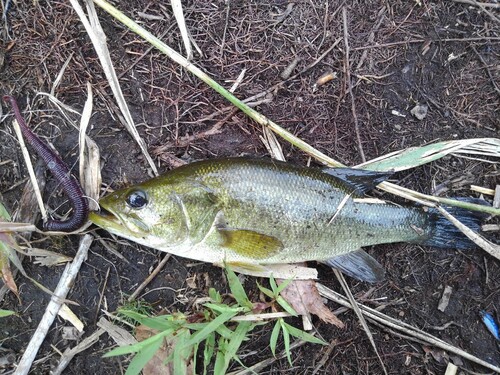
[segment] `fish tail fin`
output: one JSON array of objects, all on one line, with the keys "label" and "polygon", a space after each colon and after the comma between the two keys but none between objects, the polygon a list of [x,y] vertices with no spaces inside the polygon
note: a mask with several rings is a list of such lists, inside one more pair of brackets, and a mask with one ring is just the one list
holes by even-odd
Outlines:
[{"label": "fish tail fin", "polygon": [[[431,208],[429,211],[432,230],[431,236],[421,244],[441,248],[453,248],[463,250],[472,249],[478,247],[452,223],[442,215],[441,215],[437,209]],[[488,215],[480,212],[467,210],[462,208],[454,207],[445,207],[445,209],[462,223],[477,233],[481,230],[481,223]],[[454,198],[461,201],[484,205],[489,205],[486,201],[476,198]]]}]

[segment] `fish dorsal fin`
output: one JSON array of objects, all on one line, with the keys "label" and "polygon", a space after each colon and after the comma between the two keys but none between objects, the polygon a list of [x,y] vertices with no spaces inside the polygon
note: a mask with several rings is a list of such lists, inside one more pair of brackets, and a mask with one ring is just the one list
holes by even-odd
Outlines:
[{"label": "fish dorsal fin", "polygon": [[380,183],[388,179],[394,172],[391,171],[387,172],[373,171],[349,168],[323,168],[322,171],[340,180],[351,188],[357,193],[362,194],[373,189],[375,187]]},{"label": "fish dorsal fin", "polygon": [[253,230],[220,227],[216,229],[222,237],[222,246],[232,250],[240,255],[257,260],[268,258],[283,248],[283,245],[281,241],[275,237],[264,234]]},{"label": "fish dorsal fin", "polygon": [[374,283],[382,281],[385,275],[385,271],[381,265],[371,256],[361,249],[332,258],[322,262],[340,270],[347,275],[356,279],[367,282]]}]

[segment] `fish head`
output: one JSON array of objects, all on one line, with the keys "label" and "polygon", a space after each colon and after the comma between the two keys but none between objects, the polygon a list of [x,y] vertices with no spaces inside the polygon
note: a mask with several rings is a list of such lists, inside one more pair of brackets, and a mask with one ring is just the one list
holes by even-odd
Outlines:
[{"label": "fish head", "polygon": [[114,234],[151,247],[165,247],[174,246],[185,241],[188,236],[188,224],[182,202],[172,189],[167,184],[160,187],[145,183],[128,188],[116,191],[102,198],[99,202],[101,208],[100,212],[91,212],[89,220],[98,226]]}]

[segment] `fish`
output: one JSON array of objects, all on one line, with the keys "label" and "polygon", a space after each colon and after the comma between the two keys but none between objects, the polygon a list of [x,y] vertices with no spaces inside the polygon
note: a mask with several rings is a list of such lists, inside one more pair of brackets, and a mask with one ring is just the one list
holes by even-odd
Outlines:
[{"label": "fish", "polygon": [[[311,168],[264,158],[223,158],[199,161],[179,167],[149,181],[116,191],[100,199],[101,211],[90,212],[89,220],[109,232],[146,246],[186,258],[222,266],[226,264],[250,275],[267,276],[280,265],[312,261],[325,263],[363,281],[376,282],[384,278],[384,269],[363,247],[387,243],[404,242],[447,248],[467,249],[475,246],[457,228],[433,209],[401,205],[365,197],[365,193],[390,177],[392,173],[346,168]],[[474,230],[479,230],[478,219],[461,209],[450,208],[450,212]]]}]

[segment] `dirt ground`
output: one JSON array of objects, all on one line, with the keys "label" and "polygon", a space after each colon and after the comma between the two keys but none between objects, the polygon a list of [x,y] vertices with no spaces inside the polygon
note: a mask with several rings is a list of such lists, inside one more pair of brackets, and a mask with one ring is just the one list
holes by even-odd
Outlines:
[{"label": "dirt ground", "polygon": [[[407,147],[424,145],[433,141],[497,136],[500,127],[499,98],[500,15],[496,1],[483,10],[464,1],[283,1],[184,1],[187,27],[203,54],[195,53],[193,62],[229,89],[243,70],[247,70],[234,95],[243,99],[268,91],[254,108],[321,151],[346,164],[355,165],[363,161],[361,149],[367,160]],[[121,124],[117,107],[89,38],[69,2],[48,1],[16,2],[10,9],[0,45],[0,94],[15,94],[31,127],[56,148],[64,160],[78,172],[78,132],[42,92],[53,92],[58,99],[81,113],[86,97],[86,83],[90,82],[95,98],[89,133],[101,150],[103,184],[114,189],[149,178],[152,174],[138,147]],[[98,9],[118,76],[138,129],[161,171],[166,171],[182,162],[225,156],[267,156],[260,128],[213,91]],[[499,345],[480,321],[479,310],[500,314],[500,263],[480,250],[464,252],[400,244],[367,249],[387,270],[385,282],[374,285],[348,280],[354,294],[365,304],[421,329],[500,367]],[[93,333],[104,310],[114,312],[149,274],[165,254],[111,236],[92,227],[92,233],[117,250],[122,257],[112,254],[96,239],[67,298],[79,304],[72,309],[85,324],[84,338]],[[356,316],[349,310],[338,315],[347,325],[343,330],[314,319],[315,329],[331,347],[305,345],[292,352],[293,367],[285,359],[277,360],[261,372],[272,374],[380,374],[383,370]],[[184,311],[212,285],[227,293],[227,285],[220,269],[173,256],[139,298],[157,310]],[[447,196],[478,196],[468,188],[472,184],[494,189],[500,182],[498,164],[452,157],[394,176],[399,184],[424,192]],[[450,360],[464,372],[489,372],[469,361],[370,324],[384,364],[390,374],[443,374]],[[16,310],[20,316],[0,319],[0,359],[11,353],[17,364],[49,301],[50,297],[19,276],[20,301],[11,293],[6,293],[0,308]],[[27,171],[11,125],[10,109],[4,106],[0,122],[0,191],[10,212],[18,210],[22,189],[28,184]],[[183,54],[181,38],[169,3],[136,0],[117,4],[121,10]],[[102,359],[113,343],[105,334],[96,345],[77,355],[66,370],[67,374],[122,374],[127,363],[123,357]],[[47,374],[65,349],[78,343],[62,336],[66,322],[56,318],[32,368],[32,374]],[[245,366],[271,357],[268,330],[258,328],[239,354]],[[32,236],[32,245],[74,256],[81,236]],[[44,267],[27,258],[23,263],[28,274],[54,290],[64,267]],[[61,214],[69,208],[57,184],[49,176],[44,197],[47,206]],[[290,162],[306,164],[309,157],[282,140],[283,153]],[[331,270],[319,265],[321,282],[334,290],[341,290]],[[443,313],[436,308],[446,285],[453,290],[448,308]],[[418,104],[428,105],[428,115],[420,122],[409,111]],[[294,60],[298,63],[292,73],[305,72],[287,81],[281,76]],[[330,71],[338,75],[332,81],[314,88],[317,79]],[[250,293],[257,293],[253,277],[244,282]],[[13,365],[0,367],[0,373],[13,373]],[[344,26],[341,7],[347,6],[347,21]],[[197,275],[194,287],[185,280]],[[79,117],[70,113],[68,118],[78,123]],[[214,135],[200,136],[215,127]],[[62,70],[61,80],[55,85],[56,78]],[[349,77],[352,84],[352,97],[349,93]],[[328,303],[333,311],[340,306]]]}]

